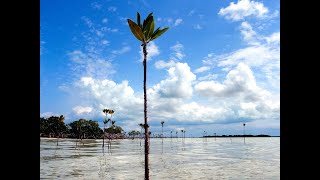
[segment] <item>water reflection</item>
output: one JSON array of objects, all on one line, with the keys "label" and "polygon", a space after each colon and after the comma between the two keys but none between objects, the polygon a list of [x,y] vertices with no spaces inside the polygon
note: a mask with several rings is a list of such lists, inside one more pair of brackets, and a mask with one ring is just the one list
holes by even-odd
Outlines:
[{"label": "water reflection", "polygon": [[[150,178],[153,179],[279,179],[280,165],[280,143],[279,138],[247,138],[245,145],[242,138],[217,138],[216,140],[208,138],[187,138],[183,139],[179,138],[152,138],[150,145]],[[48,139],[42,138],[40,144],[40,178],[59,179],[143,179],[144,175],[144,142],[140,147],[140,139],[128,140],[113,140],[109,148],[106,146],[102,149],[102,140],[88,140],[84,139],[75,146],[76,139],[60,139],[57,147],[55,139]]]}]

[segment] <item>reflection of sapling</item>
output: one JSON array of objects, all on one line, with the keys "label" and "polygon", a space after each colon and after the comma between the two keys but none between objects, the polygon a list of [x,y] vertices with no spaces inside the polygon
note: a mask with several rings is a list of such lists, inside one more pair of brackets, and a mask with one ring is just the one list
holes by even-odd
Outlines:
[{"label": "reflection of sapling", "polygon": [[141,41],[143,48],[144,60],[143,58],[144,74],[144,111],[145,139],[145,180],[149,180],[149,159],[148,161],[149,147],[148,137],[149,135],[148,131],[147,112],[147,102],[146,85],[146,81],[147,59],[147,44],[152,41],[159,37],[165,32],[169,29],[168,27],[163,29],[158,28],[154,31],[154,19],[152,13],[149,14],[142,24],[140,22],[140,15],[141,14],[137,13],[137,23],[136,23],[129,19],[127,19],[130,29],[133,34],[137,39]]}]

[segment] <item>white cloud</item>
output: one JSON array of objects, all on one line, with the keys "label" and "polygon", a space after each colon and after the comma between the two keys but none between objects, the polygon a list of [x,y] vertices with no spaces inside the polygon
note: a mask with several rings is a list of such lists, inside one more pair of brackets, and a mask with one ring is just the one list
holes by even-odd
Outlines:
[{"label": "white cloud", "polygon": [[112,6],[108,8],[108,11],[113,12],[114,12],[118,9],[116,7]]},{"label": "white cloud", "polygon": [[[158,46],[156,46],[156,45],[152,40],[149,44],[148,42],[147,49],[147,61],[151,60],[154,57],[160,54],[160,52],[158,48]],[[141,46],[140,51],[141,60],[142,62],[144,57],[143,53],[143,49]]]},{"label": "white cloud", "polygon": [[199,68],[194,71],[194,73],[200,73],[210,70],[210,67],[208,66],[203,66]]},{"label": "white cloud", "polygon": [[122,47],[120,50],[113,50],[112,53],[118,55],[119,55],[129,52],[131,50],[130,46],[126,46]]},{"label": "white cloud", "polygon": [[221,103],[220,105],[224,107],[228,107],[233,108],[237,115],[237,118],[241,117],[246,118],[250,118],[254,119],[261,118],[277,118],[280,105],[280,100],[278,94],[273,94],[257,85],[256,80],[252,71],[249,66],[243,63],[239,63],[237,66],[228,73],[225,80],[221,83],[212,80],[210,81],[202,81],[195,85],[195,90],[199,95],[204,96],[208,98],[214,98],[214,102]]},{"label": "white cloud", "polygon": [[199,104],[195,102],[190,102],[192,103],[183,104],[179,109],[178,115],[179,113],[180,115],[177,119],[181,121],[198,121],[209,122],[222,120],[227,118],[233,116],[233,112],[230,109],[222,107],[211,107],[199,105]]},{"label": "white cloud", "polygon": [[168,74],[169,76],[167,79],[160,81],[161,82],[153,87],[153,89],[161,96],[159,97],[170,98],[190,98],[192,95],[193,90],[192,83],[196,78],[196,77],[190,70],[190,68],[187,63],[178,63],[180,62],[176,63],[174,67],[170,67],[168,70]]},{"label": "white cloud", "polygon": [[274,43],[275,44],[279,44],[280,42],[280,32],[276,32],[270,35],[271,36],[265,37],[265,38],[268,44],[270,44]]},{"label": "white cloud", "polygon": [[217,60],[215,58],[213,53],[210,53],[201,61],[205,64],[211,65],[215,64]]},{"label": "white cloud", "polygon": [[248,22],[244,21],[246,22],[242,22],[240,28],[241,34],[243,37],[244,41],[248,42],[251,45],[257,45],[260,43],[257,40],[257,34],[253,29],[251,25]]},{"label": "white cloud", "polygon": [[184,57],[185,57],[185,54],[183,52],[183,48],[184,48],[182,44],[178,42],[175,42],[177,43],[173,46],[169,48],[174,51],[173,55],[175,56],[170,58],[174,59],[177,60],[177,59],[180,60]]},{"label": "white cloud", "polygon": [[74,113],[78,115],[86,114],[92,112],[93,108],[92,110],[92,107],[85,107],[81,106],[77,106],[73,108]]},{"label": "white cloud", "polygon": [[105,17],[103,20],[102,18],[102,23],[107,23],[108,21],[107,17],[106,19]]},{"label": "white cloud", "polygon": [[[142,110],[143,106],[142,101],[143,100],[142,96],[134,94],[134,90],[128,85],[128,81],[123,81],[118,84],[112,80],[104,79],[95,79],[91,77],[83,77],[75,83],[75,88],[80,89],[80,97],[86,99],[87,102],[91,102],[94,109],[99,110],[95,113],[100,116],[104,115],[99,111],[105,108],[109,108],[114,109],[116,114],[118,114],[117,117],[124,117],[129,118],[134,116],[138,114],[142,114]],[[139,113],[135,112],[139,108]],[[138,98],[134,96],[140,97]],[[130,113],[127,112],[130,111]]]},{"label": "white cloud", "polygon": [[229,97],[235,96],[239,93],[250,90],[252,91],[256,89],[257,88],[255,79],[251,70],[247,65],[243,63],[239,63],[237,67],[229,72],[226,78],[227,78],[221,85],[220,83],[213,81],[204,81],[199,83],[195,86],[195,90],[201,93],[202,95],[207,96]]},{"label": "white cloud", "polygon": [[198,78],[199,81],[203,81],[214,80],[218,78],[218,74],[209,74],[205,76],[203,76]]},{"label": "white cloud", "polygon": [[203,27],[198,24],[197,24],[193,26],[193,28],[199,30],[203,29]]},{"label": "white cloud", "polygon": [[115,73],[115,72],[112,65],[108,60],[104,59],[103,59],[98,55],[88,53],[84,53],[80,50],[76,50],[69,53],[68,54],[69,57],[72,62],[71,66],[71,70],[74,72],[72,74],[78,77],[84,76],[101,77],[106,77],[111,74]]},{"label": "white cloud", "polygon": [[104,45],[109,45],[111,43],[107,40],[102,40],[101,44],[102,43]]},{"label": "white cloud", "polygon": [[174,25],[175,26],[176,26],[180,25],[183,21],[183,20],[179,18],[180,19],[176,19]]},{"label": "white cloud", "polygon": [[242,20],[246,17],[252,16],[255,17],[260,18],[264,18],[269,11],[268,8],[265,7],[263,3],[249,0],[239,0],[237,3],[231,2],[229,6],[225,8],[222,8],[220,9],[218,14],[225,17],[225,18],[229,20],[236,21]]},{"label": "white cloud", "polygon": [[236,65],[240,62],[243,62],[251,66],[262,66],[269,62],[279,61],[280,59],[280,55],[278,49],[276,49],[269,47],[261,45],[262,46],[250,46],[246,48],[241,49],[224,56],[220,57],[220,61],[218,65],[219,66],[230,66]]},{"label": "white cloud", "polygon": [[175,64],[176,63],[172,60],[171,60],[168,62],[162,61],[164,60],[160,60],[155,62],[155,66],[157,69],[161,69],[173,67]]}]

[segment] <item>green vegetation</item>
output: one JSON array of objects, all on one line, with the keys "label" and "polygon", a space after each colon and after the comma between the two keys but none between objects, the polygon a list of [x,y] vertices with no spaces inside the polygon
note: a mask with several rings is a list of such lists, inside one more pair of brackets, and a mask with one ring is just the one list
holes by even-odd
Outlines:
[{"label": "green vegetation", "polygon": [[96,121],[83,119],[80,119],[69,124],[65,124],[63,115],[59,116],[61,117],[52,116],[48,118],[40,117],[40,137],[45,137],[64,138],[62,137],[71,138],[76,138],[81,139],[85,138],[88,139],[92,139],[101,138],[103,132]]},{"label": "green vegetation", "polygon": [[152,41],[159,37],[170,28],[167,28],[169,27],[162,29],[161,30],[159,26],[155,31],[154,28],[155,24],[154,23],[154,19],[152,14],[151,12],[143,22],[143,24],[141,24],[140,19],[140,15],[137,11],[137,23],[136,23],[129,19],[127,19],[130,29],[134,36],[140,41],[141,41],[143,48],[144,60],[143,58],[144,74],[144,112],[145,138],[145,180],[149,180],[149,159],[148,161],[149,147],[148,137],[149,135],[148,131],[147,110],[147,102],[146,83],[147,61],[147,44]]}]

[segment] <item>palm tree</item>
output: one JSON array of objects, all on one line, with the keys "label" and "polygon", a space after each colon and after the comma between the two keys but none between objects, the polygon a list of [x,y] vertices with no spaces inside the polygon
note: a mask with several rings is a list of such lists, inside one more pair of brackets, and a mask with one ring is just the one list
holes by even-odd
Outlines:
[{"label": "palm tree", "polygon": [[130,29],[133,34],[138,40],[142,42],[144,58],[143,60],[144,72],[144,123],[146,127],[145,130],[145,180],[149,180],[149,161],[148,156],[149,152],[148,133],[148,129],[147,124],[148,126],[147,117],[147,103],[146,82],[147,60],[147,44],[153,40],[154,40],[159,37],[165,32],[169,29],[168,27],[163,29],[157,28],[154,32],[154,19],[152,14],[151,12],[143,22],[143,24],[140,23],[140,15],[137,11],[137,24],[131,20],[127,19]]},{"label": "palm tree", "polygon": [[162,131],[162,139],[163,137],[163,127],[164,121],[161,121]]},{"label": "palm tree", "polygon": [[171,139],[172,137],[172,130],[171,132]]}]

